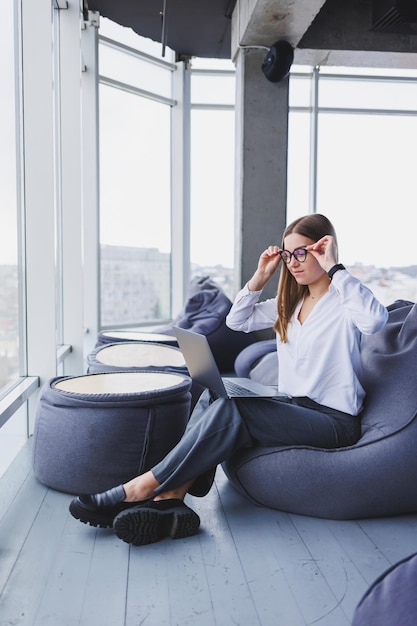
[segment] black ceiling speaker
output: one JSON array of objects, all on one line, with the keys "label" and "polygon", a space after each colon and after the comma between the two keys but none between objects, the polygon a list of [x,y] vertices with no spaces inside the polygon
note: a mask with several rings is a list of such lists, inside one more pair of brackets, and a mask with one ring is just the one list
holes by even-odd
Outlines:
[{"label": "black ceiling speaker", "polygon": [[294,57],[294,50],[291,44],[284,40],[280,40],[273,44],[273,45],[269,50],[265,59],[262,65],[262,70],[268,80],[272,82],[277,82],[281,81],[288,76]]}]

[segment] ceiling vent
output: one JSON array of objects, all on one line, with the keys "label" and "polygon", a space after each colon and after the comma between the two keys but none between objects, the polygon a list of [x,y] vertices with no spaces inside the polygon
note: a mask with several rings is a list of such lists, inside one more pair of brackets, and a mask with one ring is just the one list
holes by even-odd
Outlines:
[{"label": "ceiling vent", "polygon": [[373,22],[371,30],[381,32],[403,34],[417,34],[417,0],[374,0],[373,5]]}]

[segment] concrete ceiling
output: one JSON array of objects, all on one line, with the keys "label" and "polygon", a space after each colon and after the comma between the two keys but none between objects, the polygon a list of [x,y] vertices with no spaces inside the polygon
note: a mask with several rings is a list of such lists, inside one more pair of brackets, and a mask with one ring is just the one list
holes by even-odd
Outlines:
[{"label": "concrete ceiling", "polygon": [[85,9],[99,11],[101,15],[131,28],[140,34],[166,44],[177,52],[177,56],[195,56],[219,58],[234,58],[240,46],[259,46],[268,48],[281,39],[287,39],[295,48],[294,63],[306,65],[337,65],[371,67],[384,67],[417,69],[417,0],[84,0]]},{"label": "concrete ceiling", "polygon": [[84,10],[98,11],[102,17],[106,17],[117,23],[131,28],[139,34],[160,42],[175,51],[178,57],[195,56],[217,58],[230,58],[231,52],[231,17],[237,0],[83,0]]},{"label": "concrete ceiling", "polygon": [[[238,0],[232,19],[232,56],[236,54],[239,46],[262,45],[270,46],[279,39],[287,39],[295,48],[294,62],[298,64],[313,65],[336,65],[417,69],[417,0]],[[401,7],[409,5],[409,11],[402,16]]]}]

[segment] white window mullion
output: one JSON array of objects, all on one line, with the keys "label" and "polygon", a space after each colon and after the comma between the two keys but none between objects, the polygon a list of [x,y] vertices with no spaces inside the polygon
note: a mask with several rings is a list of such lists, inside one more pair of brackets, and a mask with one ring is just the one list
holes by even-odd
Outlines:
[{"label": "white window mullion", "polygon": [[[53,72],[51,52],[51,0],[22,0],[22,75],[23,105],[22,110],[24,122],[22,138],[23,153],[22,166],[24,173],[24,205],[26,277],[27,349],[27,376],[40,377],[41,384],[56,374],[56,319],[55,296],[55,233],[54,210],[54,149],[53,126],[53,100],[52,96]],[[37,394],[33,394],[30,399],[31,416],[33,415],[37,401]]]},{"label": "white window mullion", "polygon": [[318,157],[318,114],[319,92],[319,67],[315,67],[314,70],[311,83],[311,115],[310,138],[310,200],[309,213],[317,213],[317,171],[318,165],[317,161]]},{"label": "white window mullion", "polygon": [[81,17],[80,4],[73,2],[68,4],[68,9],[60,13],[60,30],[61,124],[61,147],[62,169],[61,173],[62,189],[62,254],[63,316],[63,343],[72,347],[72,351],[64,361],[64,371],[65,375],[80,374],[83,370],[83,269],[82,246],[82,197],[81,164],[81,73],[82,66],[80,42]]},{"label": "white window mullion", "polygon": [[180,61],[177,65],[177,71],[173,73],[173,98],[177,104],[171,108],[171,172],[172,258],[172,312],[174,316],[183,307],[187,294],[190,277],[190,109],[190,76],[191,72],[189,64]]},{"label": "white window mullion", "polygon": [[84,357],[88,355],[95,346],[99,329],[99,228],[99,115],[98,62],[98,26],[99,14],[95,12],[89,12],[90,21],[81,32],[82,62],[83,71],[81,79],[82,93],[82,182],[83,228],[84,292]]}]

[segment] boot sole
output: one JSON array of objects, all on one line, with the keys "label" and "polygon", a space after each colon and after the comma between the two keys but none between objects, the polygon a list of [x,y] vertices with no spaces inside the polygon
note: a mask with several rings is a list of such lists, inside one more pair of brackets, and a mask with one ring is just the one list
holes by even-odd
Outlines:
[{"label": "boot sole", "polygon": [[113,525],[116,535],[122,540],[135,546],[148,544],[157,542],[166,537],[170,537],[173,539],[183,538],[197,534],[200,524],[200,517],[193,511],[184,506],[184,510],[174,510],[157,511],[150,509],[140,508],[122,513],[115,518]]}]

